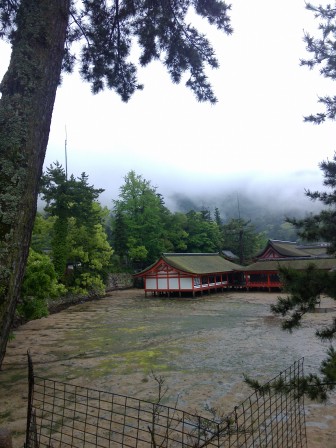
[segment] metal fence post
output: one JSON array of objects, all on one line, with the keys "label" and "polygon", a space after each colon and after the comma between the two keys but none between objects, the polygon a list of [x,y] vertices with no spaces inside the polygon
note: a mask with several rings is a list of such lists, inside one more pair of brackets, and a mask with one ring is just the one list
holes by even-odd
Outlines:
[{"label": "metal fence post", "polygon": [[27,414],[26,435],[26,441],[24,447],[25,448],[29,448],[30,444],[30,434],[32,418],[33,395],[34,387],[34,375],[32,359],[29,350],[27,351],[28,363],[28,395]]}]

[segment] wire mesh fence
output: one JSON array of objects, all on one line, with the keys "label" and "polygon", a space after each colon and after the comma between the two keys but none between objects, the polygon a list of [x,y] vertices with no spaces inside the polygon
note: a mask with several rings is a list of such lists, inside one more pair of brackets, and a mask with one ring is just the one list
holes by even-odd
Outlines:
[{"label": "wire mesh fence", "polygon": [[[189,448],[214,447],[231,448],[256,447],[291,448],[306,447],[306,436],[303,398],[295,389],[286,394],[275,392],[270,388],[263,387],[263,392],[255,392],[228,415],[214,415],[211,419],[172,407],[165,406],[158,402],[154,403],[130,397],[51,380],[34,375],[32,362],[29,356],[29,392],[27,420],[27,430],[25,448],[91,447],[170,448],[178,447]],[[294,385],[303,374],[303,358],[275,378]]]}]

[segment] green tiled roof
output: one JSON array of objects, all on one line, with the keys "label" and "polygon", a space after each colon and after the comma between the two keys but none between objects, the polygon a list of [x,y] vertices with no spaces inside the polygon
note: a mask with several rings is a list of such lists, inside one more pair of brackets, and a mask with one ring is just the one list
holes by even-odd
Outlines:
[{"label": "green tiled roof", "polygon": [[141,276],[150,270],[162,260],[172,267],[184,272],[200,275],[205,274],[228,272],[236,270],[241,270],[242,266],[228,261],[217,253],[163,253],[161,259],[151,265],[135,275],[136,276]]},{"label": "green tiled roof", "polygon": [[257,256],[257,258],[261,257],[267,251],[269,247],[272,247],[280,256],[285,257],[318,257],[325,256],[327,249],[327,245],[323,244],[299,245],[295,242],[284,241],[276,240],[269,240],[266,248],[261,251]]},{"label": "green tiled roof", "polygon": [[228,261],[217,253],[201,254],[195,254],[189,253],[185,254],[171,253],[164,253],[162,258],[171,266],[183,271],[198,274],[204,274],[226,272],[243,269],[240,265]]},{"label": "green tiled roof", "polygon": [[297,247],[303,251],[303,252],[309,256],[316,257],[320,257],[327,256],[327,247],[325,246],[299,246]]},{"label": "green tiled roof", "polygon": [[296,243],[287,242],[279,241],[274,241],[274,240],[270,242],[274,249],[282,255],[287,256],[294,257],[303,256],[303,251],[297,248]]},{"label": "green tiled roof", "polygon": [[308,258],[304,259],[278,259],[259,261],[256,262],[244,267],[244,271],[248,272],[255,271],[277,271],[281,265],[282,266],[299,270],[306,269],[308,265],[312,264],[316,266],[317,269],[328,270],[336,268],[336,258],[321,258],[315,259],[311,258],[307,259]]}]

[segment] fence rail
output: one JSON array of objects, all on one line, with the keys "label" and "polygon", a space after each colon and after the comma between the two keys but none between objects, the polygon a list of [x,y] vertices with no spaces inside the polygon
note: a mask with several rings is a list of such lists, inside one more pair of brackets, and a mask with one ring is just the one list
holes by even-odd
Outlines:
[{"label": "fence rail", "polygon": [[[306,435],[303,397],[294,390],[286,394],[272,392],[271,388],[268,393],[255,392],[228,415],[222,416],[218,415],[211,419],[175,408],[130,397],[51,380],[34,375],[32,359],[28,355],[29,369],[29,390],[26,439],[25,448],[57,448],[61,447],[88,448],[98,447],[153,448],[201,448],[205,447],[238,448],[248,447],[259,448],[306,448]],[[278,375],[275,380],[281,379],[286,383],[298,382],[303,373],[303,358]]]}]

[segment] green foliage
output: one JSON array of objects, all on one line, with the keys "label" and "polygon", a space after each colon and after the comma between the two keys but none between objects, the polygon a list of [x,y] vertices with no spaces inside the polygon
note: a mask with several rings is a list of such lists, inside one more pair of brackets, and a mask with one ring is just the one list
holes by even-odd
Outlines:
[{"label": "green foliage", "polygon": [[291,330],[300,326],[303,315],[314,310],[316,306],[320,303],[320,295],[332,292],[333,285],[336,279],[336,274],[317,269],[313,263],[310,263],[305,270],[300,271],[282,267],[280,267],[280,275],[284,291],[290,294],[286,298],[282,297],[278,298],[277,304],[271,305],[271,309],[274,314],[278,314],[284,317],[288,316],[286,320],[282,323],[284,329]]},{"label": "green foliage", "polygon": [[32,236],[31,243],[31,248],[35,251],[41,253],[47,251],[51,251],[52,239],[53,227],[55,223],[55,218],[47,216],[42,213],[37,213],[35,219]]},{"label": "green foliage", "polygon": [[[324,294],[336,300],[336,272],[318,270],[311,263],[304,271],[294,271],[287,269],[281,269],[281,275],[285,291],[290,294],[285,298],[279,298],[276,305],[271,306],[272,312],[285,317],[282,325],[284,329],[291,331],[300,326],[304,315],[308,312],[313,311],[320,302],[320,297]],[[329,243],[328,252],[335,255],[336,251],[336,156],[335,153],[332,161],[324,161],[320,165],[324,175],[324,186],[332,190],[319,192],[307,190],[306,194],[310,199],[320,201],[326,208],[317,214],[309,216],[303,219],[287,219],[297,229],[300,237],[305,240],[312,241],[324,241]],[[322,377],[315,375],[310,375],[304,378],[302,387],[311,398],[325,400],[328,395],[328,391],[336,388],[336,355],[333,345],[330,345],[326,359],[321,363],[320,370]],[[334,319],[329,326],[316,330],[316,336],[323,340],[329,340],[331,344],[336,334],[336,319]],[[319,47],[315,55],[317,57],[325,43],[321,41],[317,43],[310,39],[309,45],[317,44]],[[330,20],[335,20],[335,12],[330,11]],[[319,116],[316,121],[323,121],[326,117]],[[324,15],[327,10],[321,9],[320,13]],[[314,9],[311,5],[307,5],[310,9]],[[330,33],[326,29],[326,36]],[[314,117],[308,121],[315,121]],[[324,25],[320,25],[322,30]]]},{"label": "green foliage", "polygon": [[143,262],[147,259],[148,255],[148,252],[145,246],[140,246],[132,247],[131,244],[132,244],[130,241],[130,247],[129,252],[128,254],[130,259],[134,262]]},{"label": "green foliage", "polygon": [[187,228],[187,217],[184,213],[178,212],[173,213],[169,213],[165,214],[164,219],[165,227],[166,231],[165,236],[165,247],[167,252],[186,252],[188,247],[188,238],[189,236],[186,230]]},{"label": "green foliage", "polygon": [[[304,271],[296,271],[282,268],[280,272],[284,289],[289,295],[278,299],[277,303],[271,307],[272,312],[283,317],[282,328],[291,331],[301,325],[302,319],[305,314],[312,311],[320,304],[320,300],[323,295],[336,299],[336,272],[317,270],[313,264],[309,264]],[[332,161],[324,161],[320,165],[324,175],[324,186],[330,190],[320,192],[307,190],[306,194],[310,199],[320,201],[326,208],[317,214],[308,216],[302,219],[288,219],[288,222],[296,228],[301,238],[308,241],[323,241],[329,243],[328,250],[329,254],[335,255],[336,251],[336,156],[335,153]],[[336,354],[332,342],[336,334],[336,319],[333,319],[330,325],[316,330],[316,336],[322,340],[328,340],[331,344],[327,353],[327,358],[321,363],[320,370],[321,376],[315,375],[308,375],[303,378],[301,386],[303,392],[313,399],[326,400],[328,396],[328,392],[336,387]],[[331,17],[335,18],[331,11]],[[321,41],[319,45],[325,45]]]},{"label": "green foliage", "polygon": [[214,219],[216,223],[220,228],[222,224],[223,224],[219,209],[217,208],[219,207],[215,207],[215,219]]},{"label": "green foliage", "polygon": [[[165,248],[165,217],[169,213],[162,202],[162,197],[156,193],[156,187],[151,186],[151,182],[144,179],[141,175],[137,175],[134,171],[130,171],[124,178],[125,183],[120,188],[119,199],[114,202],[114,221],[112,231],[112,239],[113,243],[118,249],[120,257],[124,257],[128,260],[144,261],[148,264],[154,262]],[[146,251],[148,255],[144,258]]]},{"label": "green foliage", "polygon": [[81,222],[85,221],[86,225],[94,225],[99,221],[101,214],[101,210],[93,209],[92,203],[97,202],[98,197],[105,190],[101,189],[95,189],[88,181],[88,175],[82,173],[80,177],[75,178],[72,174],[68,180],[64,168],[57,161],[47,168],[41,179],[40,191],[42,199],[46,201],[45,211],[51,216],[56,216],[60,218],[66,218],[73,217]]},{"label": "green foliage", "polygon": [[123,211],[119,208],[115,208],[115,214],[114,219],[112,216],[111,223],[112,228],[111,233],[111,242],[113,246],[115,252],[118,256],[122,258],[122,257],[126,256],[128,249],[128,237],[127,226],[125,220]]},{"label": "green foliage", "polygon": [[[69,23],[63,63],[63,69],[69,72],[73,70],[76,61],[83,79],[90,83],[95,94],[105,88],[114,89],[126,102],[136,90],[144,88],[137,80],[137,65],[131,50],[136,39],[140,50],[138,63],[142,66],[148,65],[151,61],[160,59],[168,71],[174,83],[179,83],[184,73],[189,74],[185,83],[195,94],[199,101],[217,102],[206,75],[205,67],[218,68],[218,62],[209,40],[190,23],[189,17],[190,7],[198,15],[227,34],[232,34],[229,15],[230,7],[224,1],[212,0],[203,1],[187,0],[170,3],[160,1],[150,2],[143,0],[136,2],[91,2],[83,1],[71,3],[71,19]],[[0,37],[13,38],[16,25],[16,15],[19,9],[19,1],[0,0]],[[80,49],[77,54],[71,52],[73,48]]]},{"label": "green foliage", "polygon": [[186,241],[187,247],[187,252],[196,253],[208,253],[219,252],[221,245],[221,240],[220,229],[216,222],[212,221],[209,211],[197,212],[191,209],[186,215],[187,221],[184,229],[188,236]]},{"label": "green foliage", "polygon": [[297,398],[301,397],[304,395],[308,396],[311,400],[315,400],[321,402],[325,402],[328,398],[328,393],[336,387],[336,353],[333,347],[331,345],[327,352],[327,357],[322,362],[320,368],[320,376],[316,374],[309,374],[299,378],[285,383],[282,378],[273,381],[262,386],[258,381],[248,376],[244,376],[244,381],[252,388],[261,395],[269,394],[272,391],[285,394],[294,392]]},{"label": "green foliage", "polygon": [[[51,242],[54,265],[59,278],[65,278],[66,266],[69,261],[81,266],[89,268],[96,272],[108,263],[105,258],[109,259],[111,252],[101,225],[105,217],[105,213],[96,200],[104,190],[95,188],[88,183],[88,177],[84,172],[77,180],[72,174],[68,181],[64,168],[57,162],[48,168],[41,180],[41,191],[42,197],[47,203],[45,211],[55,218]],[[93,257],[93,247],[95,247],[96,255],[99,251],[102,255]]]},{"label": "green foliage", "polygon": [[[202,252],[218,252],[223,248],[231,250],[235,253],[240,255],[243,262],[249,260],[265,246],[266,238],[262,232],[256,232],[254,227],[250,222],[243,219],[233,219],[223,225],[219,210],[215,207],[214,220],[209,210],[204,209],[199,211],[191,210],[186,213],[178,212],[172,213],[165,207],[163,198],[151,184],[151,182],[132,171],[125,176],[125,184],[121,187],[118,200],[114,201],[114,207],[111,222],[110,240],[119,258],[120,265],[124,269],[131,266],[140,268],[153,262],[164,252],[189,252],[193,253]],[[117,266],[119,261],[115,260]]]},{"label": "green foliage", "polygon": [[65,273],[66,265],[68,257],[69,248],[68,239],[68,218],[63,216],[62,218],[57,216],[53,227],[52,250],[53,261],[57,275],[61,280]]},{"label": "green foliage", "polygon": [[[285,317],[282,323],[283,329],[291,332],[300,326],[304,315],[308,312],[312,311],[320,304],[321,296],[326,295],[335,299],[336,297],[336,273],[318,270],[313,264],[309,264],[306,270],[300,271],[296,271],[284,268],[280,269],[281,276],[285,291],[290,294],[286,297],[279,297],[277,303],[271,306],[272,313]],[[310,374],[301,379],[299,386],[300,393],[305,394],[314,400],[325,401],[328,396],[328,392],[332,390],[336,387],[336,354],[333,346],[330,345],[326,359],[321,363],[320,370],[321,376],[314,374]],[[336,334],[336,320],[335,318],[330,326],[316,330],[316,336],[323,340],[327,340],[332,341]],[[296,388],[297,390],[298,385],[293,384],[282,388],[285,393],[288,388]]]},{"label": "green foliage", "polygon": [[[306,3],[306,8],[314,13],[315,18],[320,20],[318,28],[320,36],[316,38],[307,33],[304,38],[307,51],[312,54],[312,58],[301,60],[301,64],[311,69],[316,66],[320,66],[320,74],[327,79],[336,80],[335,66],[336,46],[336,9],[329,4],[316,6],[310,3]],[[312,122],[316,124],[321,124],[327,119],[335,120],[336,116],[336,97],[327,96],[323,97],[319,97],[319,102],[324,106],[326,111],[305,117],[305,121]]]},{"label": "green foliage", "polygon": [[[72,275],[68,273],[67,281],[70,287],[80,288],[82,294],[96,295],[101,295],[105,289],[104,285],[110,268],[111,258],[113,252],[111,247],[107,240],[107,235],[101,223],[92,227],[84,225],[78,225],[78,221],[73,218],[69,220],[69,248],[68,261],[73,267]],[[93,207],[99,207],[96,203]]]},{"label": "green foliage", "polygon": [[75,285],[70,288],[70,292],[76,295],[81,295],[87,297],[99,297],[105,294],[105,285],[103,281],[100,276],[96,274],[97,275],[87,272],[81,272],[76,278],[74,284]]},{"label": "green foliage", "polygon": [[81,54],[81,73],[84,79],[91,83],[93,92],[97,92],[106,87],[113,89],[121,96],[124,101],[128,100],[135,90],[143,87],[137,83],[136,66],[129,59],[133,41],[132,36],[136,37],[140,50],[139,63],[144,66],[157,59],[162,55],[162,61],[166,67],[174,83],[180,82],[183,72],[189,72],[190,76],[185,84],[194,91],[199,101],[216,101],[204,71],[204,64],[216,68],[218,64],[214,52],[205,36],[197,31],[192,25],[186,23],[186,17],[190,6],[194,3],[196,13],[204,17],[212,24],[229,34],[232,32],[229,21],[228,14],[229,7],[223,2],[212,0],[205,2],[192,2],[188,1],[174,3],[139,1],[135,6],[133,2],[114,2],[110,4],[103,2],[83,2],[81,12],[73,12],[75,19],[73,23],[78,25],[79,29],[72,27],[69,34],[70,39],[77,40],[79,31],[84,34],[85,38]]},{"label": "green foliage", "polygon": [[57,282],[57,276],[51,260],[47,255],[40,254],[31,249],[29,254],[27,266],[21,293],[22,295],[21,302],[17,308],[18,314],[30,320],[40,318],[48,314],[48,300],[53,299],[65,294],[66,290],[65,287]]},{"label": "green foliage", "polygon": [[326,207],[319,214],[311,215],[303,219],[289,219],[287,220],[298,229],[298,233],[301,238],[308,241],[326,241],[330,243],[327,251],[331,254],[336,253],[336,153],[335,153],[332,161],[327,160],[320,163],[320,167],[323,172],[324,179],[323,184],[328,190],[320,192],[307,190],[306,195],[314,201],[319,201]]},{"label": "green foliage", "polygon": [[[275,239],[287,241],[297,241],[297,231],[295,227],[286,221],[286,216],[291,216],[304,217],[307,211],[300,202],[287,204],[283,206],[265,201],[261,201],[257,196],[240,192],[239,197],[239,214],[237,210],[237,196],[227,191],[226,195],[220,194],[215,194],[211,197],[203,198],[210,210],[213,210],[214,220],[220,228],[223,224],[227,225],[232,220],[242,219],[244,221],[250,221],[256,234],[265,235],[264,243],[269,239]],[[198,211],[202,211],[202,208],[193,196],[188,196],[182,193],[178,193],[169,197],[174,202],[174,206],[179,212],[186,213],[191,210]],[[314,205],[316,210],[320,209],[319,205]]]},{"label": "green foliage", "polygon": [[[301,398],[304,394],[312,400],[323,402],[327,401],[329,391],[333,388],[329,377],[323,376],[322,378],[315,374],[310,374],[285,383],[282,378],[275,380],[263,385],[258,381],[248,376],[244,376],[244,381],[261,396],[269,394],[273,392],[285,394],[294,393],[297,398]],[[325,361],[327,363],[332,360],[328,357]]]},{"label": "green foliage", "polygon": [[[326,340],[330,341],[333,339],[336,334],[336,318],[334,318],[331,324],[331,325],[328,326],[316,331],[316,335],[322,340]],[[334,298],[336,294],[334,292],[333,296]]]},{"label": "green foliage", "polygon": [[48,306],[46,300],[38,298],[26,298],[18,305],[17,310],[18,315],[28,320],[33,320],[48,316],[49,312],[48,311]]},{"label": "green foliage", "polygon": [[240,264],[243,264],[252,259],[266,244],[266,239],[264,233],[257,233],[250,221],[247,221],[241,218],[237,219],[233,218],[227,223],[222,225],[223,241],[223,248],[231,251],[239,257]]}]

